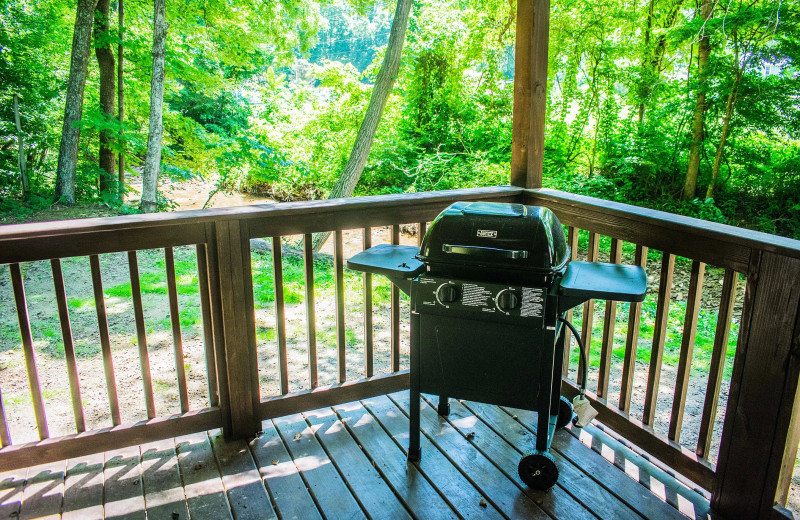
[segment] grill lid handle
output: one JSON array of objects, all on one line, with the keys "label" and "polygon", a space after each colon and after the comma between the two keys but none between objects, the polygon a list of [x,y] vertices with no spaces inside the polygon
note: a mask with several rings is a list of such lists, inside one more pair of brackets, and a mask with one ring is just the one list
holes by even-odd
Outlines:
[{"label": "grill lid handle", "polygon": [[501,259],[510,259],[514,260],[527,258],[529,253],[525,250],[513,250],[476,246],[442,244],[442,251],[449,254],[454,254],[467,255],[486,258]]}]

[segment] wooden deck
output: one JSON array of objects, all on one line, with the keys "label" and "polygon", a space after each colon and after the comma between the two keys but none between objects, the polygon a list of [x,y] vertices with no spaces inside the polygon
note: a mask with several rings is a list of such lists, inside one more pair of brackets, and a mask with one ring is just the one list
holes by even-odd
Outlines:
[{"label": "wooden deck", "polygon": [[554,440],[554,455],[561,472],[558,485],[548,492],[532,492],[519,482],[516,467],[522,452],[533,447],[534,413],[468,402],[452,402],[449,420],[440,419],[428,401],[422,408],[422,461],[417,465],[406,464],[408,391],[262,422],[264,430],[252,442],[225,442],[217,431],[194,434],[0,475],[0,519],[13,518],[201,519],[426,518],[681,518],[707,518],[709,501],[594,428],[559,431]]}]

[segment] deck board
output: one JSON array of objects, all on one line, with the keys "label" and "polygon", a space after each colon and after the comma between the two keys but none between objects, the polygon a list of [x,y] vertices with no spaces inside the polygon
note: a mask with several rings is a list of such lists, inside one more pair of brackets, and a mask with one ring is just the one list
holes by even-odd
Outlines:
[{"label": "deck board", "polygon": [[67,461],[67,467],[62,514],[62,520],[81,520],[89,518],[103,518],[103,510],[104,478],[103,480],[104,455],[100,453]]},{"label": "deck board", "polygon": [[422,459],[414,464],[407,462],[409,393],[405,391],[265,421],[258,436],[250,441],[225,441],[217,429],[0,475],[0,518],[121,519],[174,519],[215,518],[240,520],[350,518],[392,519],[510,518],[567,518],[574,519],[709,518],[708,495],[686,486],[595,427],[565,429],[555,436],[552,452],[561,472],[557,486],[546,492],[527,489],[516,474],[520,456],[533,447],[536,433],[536,413],[453,399],[447,419],[436,414],[435,398],[424,396],[421,405]]},{"label": "deck board", "polygon": [[317,438],[335,463],[341,474],[369,517],[375,520],[411,520],[411,516],[371,463],[339,419],[330,408],[326,408],[304,413],[303,415],[314,430]]},{"label": "deck board", "polygon": [[360,518],[365,516],[359,504],[354,497],[336,468],[319,442],[313,430],[307,423],[302,414],[294,414],[273,421],[281,437],[321,511],[326,518]]}]

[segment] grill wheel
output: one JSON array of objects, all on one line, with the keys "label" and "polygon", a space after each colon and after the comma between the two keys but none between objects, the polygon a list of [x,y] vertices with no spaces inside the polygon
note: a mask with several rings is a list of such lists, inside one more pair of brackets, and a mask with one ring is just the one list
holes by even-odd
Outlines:
[{"label": "grill wheel", "polygon": [[546,490],[551,488],[557,481],[559,472],[554,460],[553,456],[548,453],[541,453],[533,452],[524,456],[521,460],[518,466],[519,475],[522,480],[528,487],[538,490]]}]

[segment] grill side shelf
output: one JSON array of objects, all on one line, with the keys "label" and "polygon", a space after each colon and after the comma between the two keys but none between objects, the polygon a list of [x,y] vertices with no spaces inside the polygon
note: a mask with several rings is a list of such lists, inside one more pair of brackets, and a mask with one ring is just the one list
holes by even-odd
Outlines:
[{"label": "grill side shelf", "polygon": [[646,271],[638,266],[593,262],[572,261],[569,265],[560,283],[559,292],[559,312],[563,312],[590,299],[611,300],[629,302],[640,302],[644,300],[647,284]]},{"label": "grill side shelf", "polygon": [[415,258],[419,251],[418,247],[413,246],[386,244],[380,244],[359,253],[347,260],[347,269],[382,275],[386,276],[404,292],[409,295],[410,289],[410,280],[414,278],[425,271],[425,264]]}]

